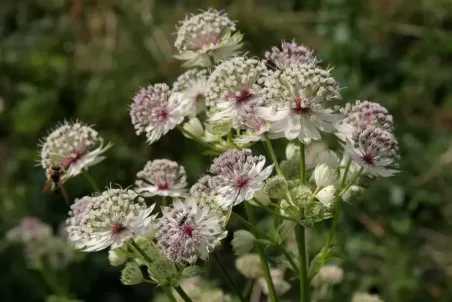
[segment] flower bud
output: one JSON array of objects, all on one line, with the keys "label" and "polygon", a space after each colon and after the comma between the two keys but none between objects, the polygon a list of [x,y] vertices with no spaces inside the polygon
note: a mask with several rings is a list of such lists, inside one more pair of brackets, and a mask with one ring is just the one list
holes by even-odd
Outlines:
[{"label": "flower bud", "polygon": [[152,238],[151,237],[143,236],[139,236],[134,239],[137,245],[152,259],[156,259],[161,256],[161,252],[160,251],[156,246]]},{"label": "flower bud", "polygon": [[285,197],[288,191],[288,184],[285,178],[277,176],[273,177],[271,177],[266,180],[265,190],[269,197],[272,198],[277,199],[281,199]]},{"label": "flower bud", "polygon": [[327,208],[331,208],[332,205],[336,197],[335,198],[336,188],[332,185],[326,187],[321,190],[316,194],[316,198]]},{"label": "flower bud", "polygon": [[149,276],[160,285],[171,284],[173,280],[175,280],[177,276],[177,269],[173,261],[169,260],[167,257],[163,256],[157,259],[152,263],[148,269]]},{"label": "flower bud", "polygon": [[231,242],[235,255],[241,256],[249,252],[254,246],[255,239],[254,235],[249,232],[245,230],[239,230],[235,232],[234,233],[234,237]]},{"label": "flower bud", "polygon": [[255,279],[260,277],[263,276],[263,273],[259,256],[256,254],[248,254],[240,257],[236,259],[235,264],[237,270],[244,276],[249,279]]},{"label": "flower bud", "polygon": [[216,120],[218,121],[213,121],[205,125],[206,126],[206,130],[212,134],[218,136],[224,136],[228,134],[231,130],[232,126],[232,124],[230,120]]},{"label": "flower bud", "polygon": [[325,284],[331,285],[334,284],[338,284],[342,282],[343,278],[344,272],[342,268],[336,265],[325,265],[320,268],[320,269],[316,276],[313,278],[312,283],[313,286],[318,287]]},{"label": "flower bud", "polygon": [[295,159],[290,159],[292,160],[284,160],[280,162],[281,171],[285,178],[289,180],[294,179],[298,179],[300,175],[300,161]]},{"label": "flower bud", "polygon": [[292,189],[291,192],[292,197],[293,201],[297,206],[302,207],[309,202],[312,198],[312,192],[309,187],[308,187],[304,185],[300,185]]},{"label": "flower bud", "polygon": [[294,159],[298,160],[300,157],[300,149],[299,145],[293,143],[289,143],[286,147],[285,154],[286,152],[286,157],[288,160],[292,160]]},{"label": "flower bud", "polygon": [[121,273],[121,282],[125,285],[135,285],[143,282],[144,279],[140,268],[138,264],[134,262],[128,262],[123,269]]},{"label": "flower bud", "polygon": [[109,250],[108,254],[108,258],[111,265],[114,266],[120,266],[125,263],[128,259],[127,251],[127,247],[126,246],[122,246],[122,247],[114,249]]},{"label": "flower bud", "polygon": [[[202,125],[199,119],[195,117],[194,117],[184,124],[183,125],[183,129],[195,136],[195,137],[200,138],[204,135],[204,130]],[[189,138],[192,138],[184,133],[183,134],[183,135]]]},{"label": "flower bud", "polygon": [[322,188],[333,184],[337,182],[338,178],[338,175],[336,171],[325,163],[322,163],[315,168],[314,172],[314,176],[316,184],[318,188]]}]

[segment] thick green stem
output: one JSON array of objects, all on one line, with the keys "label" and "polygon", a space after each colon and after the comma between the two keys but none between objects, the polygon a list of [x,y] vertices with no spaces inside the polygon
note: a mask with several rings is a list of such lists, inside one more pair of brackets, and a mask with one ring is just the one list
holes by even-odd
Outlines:
[{"label": "thick green stem", "polygon": [[287,250],[283,247],[280,248],[283,254],[290,264],[295,272],[295,273],[299,273],[299,270],[292,257]]},{"label": "thick green stem", "polygon": [[133,239],[130,241],[130,245],[134,248],[131,250],[135,249],[148,263],[148,264],[152,264],[153,260],[142,250],[136,242]]},{"label": "thick green stem", "polygon": [[99,187],[97,185],[96,181],[92,177],[86,168],[83,172],[83,174],[85,178],[91,187],[95,192],[100,193],[101,191]]},{"label": "thick green stem", "polygon": [[246,301],[240,290],[237,285],[229,274],[228,270],[227,269],[219,258],[218,255],[219,254],[213,253],[213,257],[216,263],[222,272],[233,292],[237,295],[241,302],[246,302]]},{"label": "thick green stem", "polygon": [[283,177],[278,161],[273,148],[270,140],[267,134],[265,134],[265,139],[266,145],[268,152],[270,155],[274,164],[276,171],[279,176]]},{"label": "thick green stem", "polygon": [[171,302],[177,302],[177,301],[172,292],[170,288],[171,287],[163,286],[162,288],[165,293],[170,301]]},{"label": "thick green stem", "polygon": [[306,167],[305,150],[305,146],[301,141],[299,145],[300,147],[300,179],[302,184],[306,184]]},{"label": "thick green stem", "polygon": [[162,196],[162,204],[160,205],[164,206],[167,206],[167,197],[166,196]]},{"label": "thick green stem", "polygon": [[243,291],[243,294],[242,294],[245,299],[247,299],[249,296],[251,292],[254,282],[254,280],[252,279],[248,279]]},{"label": "thick green stem", "polygon": [[309,260],[308,257],[306,247],[305,228],[301,225],[297,225],[295,231],[296,239],[298,248],[299,262],[300,272],[299,270],[300,284],[300,302],[310,302],[310,293],[308,273],[307,268],[307,264]]},{"label": "thick green stem", "polygon": [[191,298],[190,298],[180,286],[178,286],[174,288],[182,299],[186,302],[192,302]]},{"label": "thick green stem", "polygon": [[[278,301],[275,289],[272,280],[269,268],[265,254],[262,245],[258,242],[255,243],[260,259],[260,260],[264,274],[264,277],[266,281],[268,287],[269,293],[269,297],[270,301],[274,302]],[[255,225],[256,223],[252,206],[249,203],[245,202],[245,209],[249,220],[251,224]],[[257,233],[254,233],[255,237],[257,237]]]}]

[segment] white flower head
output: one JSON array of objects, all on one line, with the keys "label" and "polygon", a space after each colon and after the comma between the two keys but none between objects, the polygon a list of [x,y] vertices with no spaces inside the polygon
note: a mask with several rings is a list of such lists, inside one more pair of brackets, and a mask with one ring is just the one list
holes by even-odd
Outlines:
[{"label": "white flower head", "polygon": [[50,238],[52,235],[52,229],[49,225],[34,217],[28,216],[24,216],[21,220],[19,225],[9,230],[6,235],[6,239],[11,242],[19,242],[26,243],[30,241]]},{"label": "white flower head", "polygon": [[131,119],[137,134],[145,133],[147,137],[147,142],[151,144],[158,140],[170,130],[174,128],[183,121],[184,118],[182,110],[183,98],[183,94],[178,92],[171,93],[170,88],[165,84],[156,84],[141,89],[133,98],[133,102],[130,109],[130,113]]},{"label": "white flower head", "polygon": [[364,130],[370,126],[378,127],[391,133],[394,131],[393,118],[386,108],[377,103],[368,101],[361,101],[357,100],[354,105],[349,103],[345,105],[345,107],[340,109],[340,111],[345,118],[337,122],[336,128],[337,130],[337,136],[342,140],[351,140],[354,132],[359,132]]},{"label": "white flower head", "polygon": [[41,157],[41,166],[45,169],[58,165],[64,167],[66,171],[61,179],[65,180],[80,174],[85,169],[98,163],[106,158],[102,154],[113,145],[109,143],[105,147],[103,140],[94,129],[78,121],[75,122],[65,122],[53,130],[42,142]]},{"label": "white flower head", "polygon": [[318,188],[323,188],[330,185],[335,184],[338,180],[338,175],[337,171],[325,163],[322,163],[317,166],[314,171],[314,176],[315,182]]},{"label": "white flower head", "polygon": [[171,196],[175,197],[185,195],[187,186],[185,169],[176,162],[165,159],[156,159],[158,160],[148,161],[143,169],[137,173],[136,187],[135,191],[140,194],[146,197],[159,196]]},{"label": "white flower head", "polygon": [[326,284],[332,285],[334,284],[338,284],[342,282],[344,276],[344,272],[342,268],[336,265],[325,265],[320,268],[320,269],[316,276],[314,277],[312,281],[312,285],[317,287]]},{"label": "white flower head", "polygon": [[291,64],[296,63],[315,64],[317,61],[314,55],[314,51],[303,45],[299,45],[293,41],[291,42],[282,42],[281,49],[277,47],[272,47],[271,51],[267,51],[265,54],[265,58],[274,63],[276,67],[282,70],[288,68]]},{"label": "white flower head", "polygon": [[398,154],[398,142],[393,134],[385,130],[372,126],[370,126],[365,129],[354,133],[351,141],[348,141],[345,146],[346,153],[360,166],[364,168],[367,173],[377,176],[388,177],[393,175],[399,171],[390,168],[396,166],[400,157]]},{"label": "white flower head", "polygon": [[[277,296],[278,295],[282,295],[288,291],[291,287],[289,283],[284,280],[284,273],[281,269],[275,268],[276,269],[271,269],[270,272],[271,278],[275,288]],[[258,282],[262,289],[262,291],[265,295],[269,295],[269,289],[266,281],[264,277],[258,278]]]},{"label": "white flower head", "polygon": [[70,217],[66,221],[68,237],[75,244],[77,248],[87,252],[102,250],[111,246],[112,249],[121,247],[127,239],[143,234],[147,233],[155,216],[151,216],[154,205],[147,207],[142,197],[133,191],[126,189],[116,189],[110,188],[100,194],[92,197],[86,197],[76,200],[69,213]]},{"label": "white flower head", "polygon": [[262,268],[259,255],[257,254],[245,254],[245,255],[238,257],[235,262],[235,266],[238,271],[244,276],[248,279],[256,279],[264,275]]},{"label": "white flower head", "polygon": [[171,207],[167,207],[162,210],[163,215],[158,221],[156,225],[157,239],[158,244],[163,253],[172,261],[194,263],[200,258],[206,260],[208,256],[226,235],[227,231],[223,229],[224,224],[216,212],[211,210],[207,205],[202,204],[198,204],[194,198],[189,197],[183,202],[177,199]]},{"label": "white flower head", "polygon": [[209,66],[213,63],[219,62],[239,53],[242,43],[241,43],[243,36],[240,32],[236,32],[236,24],[228,18],[227,14],[211,9],[210,9],[199,14],[187,16],[181,23],[177,30],[177,37],[175,42],[175,46],[180,53],[175,58],[186,61],[183,66],[188,67],[198,66],[205,67]]},{"label": "white flower head", "polygon": [[250,149],[239,150],[231,149],[214,159],[213,163],[209,169],[210,172],[218,176],[219,182],[217,189],[219,194],[217,200],[219,204],[222,208],[226,208],[237,205],[246,200],[252,199],[256,191],[263,188],[265,179],[269,177],[273,170],[273,165],[264,168],[266,160],[264,156],[253,156]]},{"label": "white flower head", "polygon": [[176,81],[173,85],[172,92],[179,92],[183,94],[182,98],[182,111],[183,115],[188,116],[194,116],[199,113],[205,110],[205,100],[207,87],[207,83],[208,75],[207,70],[190,69],[178,77]]},{"label": "white flower head", "polygon": [[327,164],[329,167],[334,168],[338,168],[340,164],[340,161],[338,156],[334,151],[330,150],[325,150],[317,154],[316,160],[316,164],[319,165],[323,163]]},{"label": "white flower head", "polygon": [[238,56],[223,62],[217,66],[210,76],[208,82],[207,105],[210,106],[213,114],[209,119],[213,121],[225,119],[230,119],[233,123],[233,127],[238,129],[247,128],[243,126],[244,115],[253,113],[253,109],[261,100],[264,94],[263,90],[258,83],[260,77],[266,70],[265,63],[254,58],[249,58],[242,56]]},{"label": "white flower head", "polygon": [[293,140],[297,138],[304,143],[309,143],[313,140],[321,140],[320,131],[327,132],[335,132],[334,126],[341,117],[332,109],[324,106],[328,101],[341,98],[338,84],[331,76],[329,70],[324,70],[311,64],[292,64],[282,72],[278,71],[270,73],[264,80],[264,84],[266,88],[266,100],[263,106],[257,109],[257,115],[271,123],[270,132],[279,137],[285,137],[289,140]]}]

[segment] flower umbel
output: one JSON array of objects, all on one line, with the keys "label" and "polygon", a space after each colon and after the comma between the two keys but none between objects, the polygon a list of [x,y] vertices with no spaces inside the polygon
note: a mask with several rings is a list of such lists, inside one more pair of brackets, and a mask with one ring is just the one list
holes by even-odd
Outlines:
[{"label": "flower umbel", "polygon": [[148,143],[151,144],[158,140],[170,130],[174,128],[183,121],[183,114],[181,106],[184,94],[175,92],[171,93],[170,88],[165,84],[156,84],[141,89],[133,98],[133,102],[130,109],[130,115],[137,134],[146,133]]},{"label": "flower umbel", "polygon": [[186,61],[183,66],[188,67],[199,66],[206,67],[211,65],[211,61],[218,62],[226,59],[238,53],[241,46],[242,34],[236,32],[236,27],[235,22],[231,21],[227,15],[215,10],[211,9],[199,14],[188,16],[180,25],[177,32],[177,37],[175,42],[175,46],[180,53],[175,58]]},{"label": "flower umbel", "polygon": [[97,251],[110,247],[114,249],[122,246],[126,240],[147,232],[154,217],[150,215],[155,205],[147,207],[142,197],[133,191],[126,189],[112,189],[111,187],[98,196],[86,197],[78,200],[74,205],[79,211],[72,210],[69,217],[66,222],[69,239],[75,243],[77,248],[81,249],[86,252]]},{"label": "flower umbel", "polygon": [[273,170],[273,164],[264,169],[265,162],[266,160],[264,156],[253,156],[250,149],[238,150],[230,149],[215,159],[209,170],[212,173],[219,176],[218,194],[217,201],[221,207],[226,208],[239,204],[245,200],[249,200],[253,198],[256,191],[263,187],[265,179],[270,176]]},{"label": "flower umbel", "polygon": [[265,54],[265,58],[271,61],[275,64],[277,68],[283,70],[289,67],[291,64],[295,63],[316,64],[316,59],[314,55],[314,51],[302,45],[299,45],[293,41],[291,42],[283,42],[280,49],[277,47],[272,47],[271,51],[267,51]]},{"label": "flower umbel", "polygon": [[177,199],[171,207],[167,207],[162,210],[163,215],[156,224],[157,236],[157,242],[163,253],[172,261],[194,263],[200,258],[206,261],[207,257],[225,236],[227,232],[223,228],[223,224],[216,212],[212,212],[208,206],[201,204],[197,205],[195,198],[189,197],[183,202]]},{"label": "flower umbel", "polygon": [[147,162],[143,170],[139,171],[137,174],[138,179],[136,183],[137,188],[135,190],[136,192],[148,197],[157,195],[162,196],[182,196],[186,191],[186,173],[183,166],[179,166],[176,162],[164,159],[159,159]]},{"label": "flower umbel", "polygon": [[207,85],[207,81],[208,77],[207,70],[190,69],[178,77],[176,81],[173,85],[172,92],[180,92],[183,94],[182,99],[182,111],[184,115],[193,116],[201,112],[205,109],[205,101]]},{"label": "flower umbel", "polygon": [[65,122],[52,131],[42,142],[41,159],[41,166],[45,169],[58,165],[64,167],[66,171],[62,178],[64,180],[79,174],[85,169],[98,163],[106,158],[102,154],[113,145],[109,143],[104,147],[103,140],[94,129],[80,122],[75,122]]}]

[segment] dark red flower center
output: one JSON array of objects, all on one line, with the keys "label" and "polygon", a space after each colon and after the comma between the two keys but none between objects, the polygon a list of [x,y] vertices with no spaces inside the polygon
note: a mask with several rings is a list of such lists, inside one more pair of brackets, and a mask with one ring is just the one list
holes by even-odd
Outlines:
[{"label": "dark red flower center", "polygon": [[182,230],[183,234],[187,235],[191,237],[193,232],[195,229],[195,227],[191,225],[187,224],[185,224],[184,226],[183,224]]},{"label": "dark red flower center", "polygon": [[366,164],[373,165],[374,163],[374,158],[372,154],[370,153],[372,152],[366,152],[362,157],[362,159]]},{"label": "dark red flower center", "polygon": [[125,231],[125,227],[121,224],[122,223],[117,222],[113,223],[111,227],[111,231],[113,234],[117,234],[123,231],[124,229]]},{"label": "dark red flower center", "polygon": [[299,97],[298,97],[293,101],[295,102],[295,106],[296,107],[292,108],[292,112],[296,113],[297,114],[303,114],[310,113],[310,109],[306,107],[303,107],[303,100]]},{"label": "dark red flower center", "polygon": [[249,179],[245,177],[239,177],[236,181],[235,186],[237,189],[241,189],[245,187],[249,184]]},{"label": "dark red flower center", "polygon": [[64,168],[65,168],[72,164],[76,162],[82,157],[83,153],[84,152],[78,151],[73,151],[68,157],[64,158],[61,164]]},{"label": "dark red flower center", "polygon": [[242,103],[248,101],[251,97],[252,99],[253,94],[247,89],[241,89],[238,95],[235,95],[235,99],[237,103]]},{"label": "dark red flower center", "polygon": [[165,108],[161,109],[157,114],[156,117],[160,120],[167,120],[169,116],[168,110]]},{"label": "dark red flower center", "polygon": [[159,183],[156,185],[158,190],[168,190],[169,188],[169,186],[167,182],[163,182],[165,183]]}]

